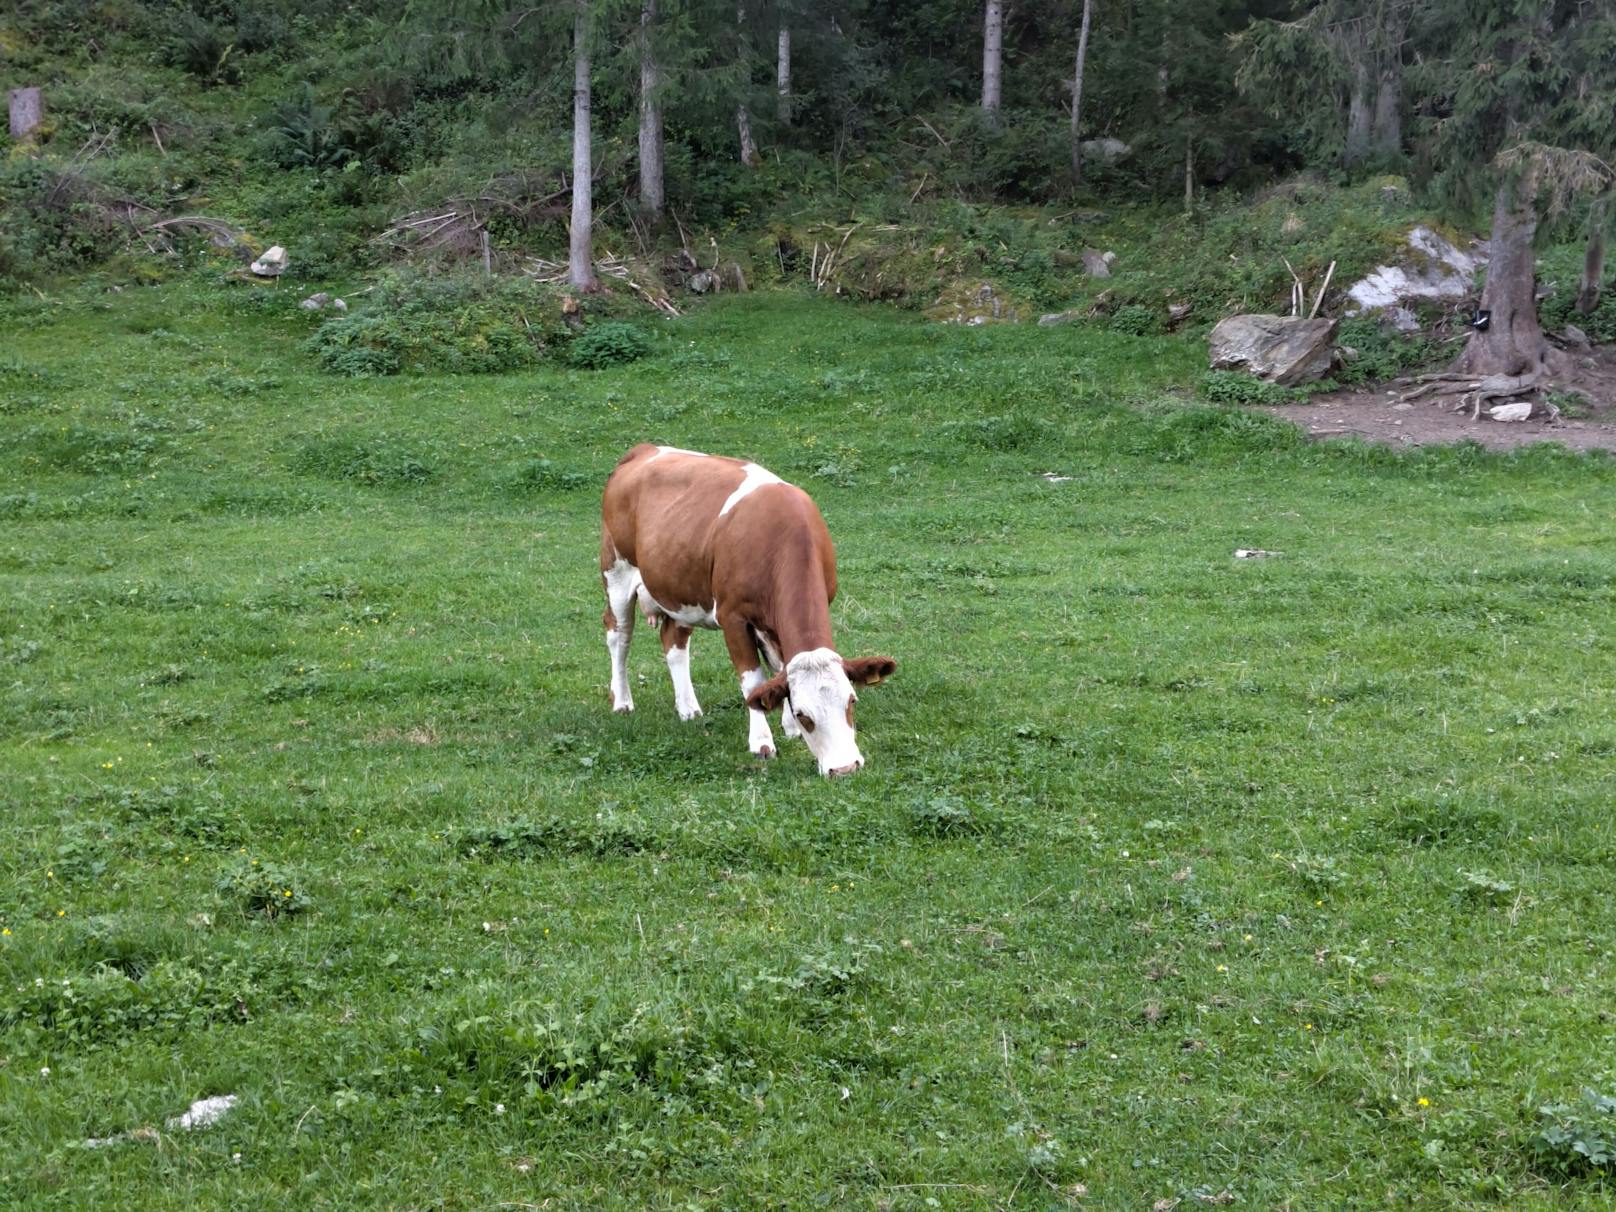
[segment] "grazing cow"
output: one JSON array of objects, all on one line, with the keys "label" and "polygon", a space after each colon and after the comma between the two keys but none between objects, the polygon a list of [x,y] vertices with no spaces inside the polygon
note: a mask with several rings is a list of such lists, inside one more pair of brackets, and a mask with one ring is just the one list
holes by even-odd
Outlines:
[{"label": "grazing cow", "polygon": [[873,685],[895,671],[895,661],[885,656],[845,660],[833,649],[829,607],[837,588],[834,549],[822,516],[809,495],[754,463],[644,443],[629,450],[610,475],[603,495],[601,565],[607,601],[604,621],[612,665],[611,694],[615,712],[634,710],[627,670],[635,598],[649,622],[658,625],[681,719],[701,715],[690,676],[689,641],[695,626],[721,629],[749,711],[750,752],[767,759],[776,753],[766,713],[784,704],[783,732],[804,739],[825,777],[849,774],[863,766],[854,726],[855,685]]}]

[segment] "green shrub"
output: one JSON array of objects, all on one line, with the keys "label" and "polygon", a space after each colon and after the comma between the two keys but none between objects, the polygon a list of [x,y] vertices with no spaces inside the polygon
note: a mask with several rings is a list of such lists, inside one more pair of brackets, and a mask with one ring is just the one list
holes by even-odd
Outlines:
[{"label": "green shrub", "polygon": [[591,369],[596,369],[633,362],[647,355],[652,347],[651,338],[636,325],[621,321],[603,321],[592,324],[573,340],[569,349],[569,360],[575,365]]},{"label": "green shrub", "polygon": [[1126,304],[1117,308],[1110,318],[1109,326],[1112,331],[1141,336],[1154,334],[1161,330],[1161,318],[1154,308],[1140,304]]},{"label": "green shrub", "polygon": [[1344,320],[1338,328],[1337,344],[1354,350],[1353,356],[1346,360],[1339,373],[1339,379],[1345,383],[1384,382],[1432,361],[1439,351],[1435,343],[1418,334],[1408,335],[1384,328],[1378,318],[1365,316]]},{"label": "green shrub", "polygon": [[540,491],[574,491],[594,485],[597,478],[589,473],[560,467],[548,458],[537,458],[529,461],[520,466],[510,479],[511,487],[518,492]]},{"label": "green shrub", "polygon": [[1260,379],[1245,372],[1212,370],[1202,376],[1199,393],[1202,399],[1212,404],[1237,406],[1252,405],[1277,405],[1296,402],[1299,397],[1299,392]]},{"label": "green shrub", "polygon": [[1616,1097],[1585,1088],[1579,1101],[1574,1104],[1551,1104],[1538,1108],[1538,1129],[1529,1140],[1530,1149],[1540,1161],[1552,1168],[1564,1172],[1587,1169],[1616,1170]]},{"label": "green shrub", "polygon": [[234,907],[245,916],[273,919],[294,916],[312,908],[312,902],[303,885],[302,877],[288,868],[243,857],[227,869],[217,882],[216,890],[226,904]]},{"label": "green shrub", "polygon": [[465,275],[399,275],[385,279],[365,306],[325,321],[305,345],[327,372],[350,377],[388,375],[402,372],[496,373],[537,366],[566,338],[553,294],[527,279],[495,279]]}]

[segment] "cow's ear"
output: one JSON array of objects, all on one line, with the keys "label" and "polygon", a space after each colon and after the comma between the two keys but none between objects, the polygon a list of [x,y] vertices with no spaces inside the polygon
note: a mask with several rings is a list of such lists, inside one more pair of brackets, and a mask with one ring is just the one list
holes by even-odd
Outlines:
[{"label": "cow's ear", "polygon": [[843,661],[844,669],[851,683],[862,685],[875,685],[893,674],[896,668],[896,660],[887,656],[872,656]]},{"label": "cow's ear", "polygon": [[788,683],[784,673],[779,673],[750,692],[746,697],[748,707],[766,712],[770,712],[779,708],[788,695]]}]

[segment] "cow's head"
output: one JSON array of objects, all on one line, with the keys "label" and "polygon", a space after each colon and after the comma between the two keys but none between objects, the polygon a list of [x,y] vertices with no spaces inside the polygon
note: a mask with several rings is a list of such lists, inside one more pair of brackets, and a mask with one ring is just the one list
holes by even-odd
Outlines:
[{"label": "cow's head", "polygon": [[857,744],[854,721],[855,686],[877,684],[896,670],[894,659],[882,656],[845,660],[828,647],[798,653],[787,664],[784,671],[755,688],[747,697],[748,706],[768,712],[782,706],[793,714],[807,744],[816,759],[821,773],[829,778],[851,773],[862,767],[864,760]]}]

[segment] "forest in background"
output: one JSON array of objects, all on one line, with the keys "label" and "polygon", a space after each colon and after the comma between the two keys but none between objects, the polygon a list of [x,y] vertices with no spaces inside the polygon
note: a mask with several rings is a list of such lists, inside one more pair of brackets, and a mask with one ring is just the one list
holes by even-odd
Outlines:
[{"label": "forest in background", "polygon": [[[220,229],[177,222],[195,216],[296,245],[295,257],[310,280],[420,254],[487,264],[558,256],[572,235],[570,280],[587,285],[597,258],[724,245],[740,282],[774,270],[820,272],[821,243],[802,238],[805,223],[839,221],[916,229],[908,248],[870,249],[860,294],[916,302],[947,283],[932,274],[910,291],[902,267],[940,232],[1012,251],[1004,217],[1039,208],[1058,232],[1125,211],[1152,240],[1172,224],[1176,277],[1195,278],[1195,243],[1220,208],[1278,181],[1315,192],[1388,174],[1382,194],[1495,240],[1495,269],[1481,304],[1496,320],[1467,356],[1475,373],[1534,374],[1548,353],[1536,316],[1534,248],[1547,238],[1586,249],[1575,306],[1586,315],[1599,308],[1616,136],[1616,12],[1601,0],[1496,4],[1473,0],[1208,0],[925,0],[903,5],[866,0],[558,0],[536,5],[494,0],[330,7],[303,0],[63,0],[26,5],[0,27],[0,67],[7,89],[41,88],[39,124],[15,140],[0,176],[0,280],[24,282],[183,247],[185,235],[218,238]],[[1275,303],[1290,280],[1276,255],[1255,284],[1217,280],[1204,303]],[[1014,250],[1000,277],[1061,267],[1049,233]],[[1301,247],[1290,258],[1324,263],[1325,249]],[[1361,261],[1381,250],[1355,231]],[[1206,259],[1239,258],[1209,240]]]}]

